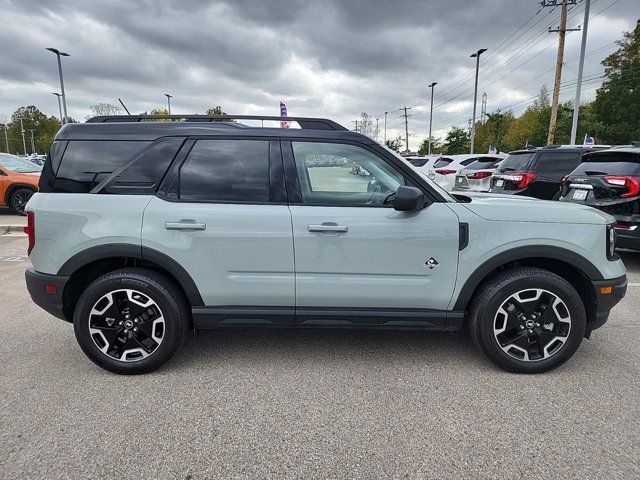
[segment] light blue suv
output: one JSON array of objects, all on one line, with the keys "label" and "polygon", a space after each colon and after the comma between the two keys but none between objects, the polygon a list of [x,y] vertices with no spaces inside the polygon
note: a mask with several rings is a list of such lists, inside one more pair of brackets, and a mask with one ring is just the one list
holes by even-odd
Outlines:
[{"label": "light blue suv", "polygon": [[255,120],[280,121],[279,117],[215,116],[113,116],[64,126],[57,136],[41,178],[40,190],[27,205],[30,260],[34,267],[26,272],[27,287],[34,301],[51,314],[73,323],[78,342],[91,361],[112,372],[128,374],[150,372],[169,360],[192,330],[232,327],[363,328],[457,331],[467,324],[474,342],[494,364],[514,372],[540,372],[559,366],[575,352],[584,337],[606,322],[610,310],[626,292],[625,267],[615,253],[613,218],[590,207],[522,198],[450,196],[390,151],[370,139],[325,119],[288,118],[301,128],[282,129],[245,125]]}]

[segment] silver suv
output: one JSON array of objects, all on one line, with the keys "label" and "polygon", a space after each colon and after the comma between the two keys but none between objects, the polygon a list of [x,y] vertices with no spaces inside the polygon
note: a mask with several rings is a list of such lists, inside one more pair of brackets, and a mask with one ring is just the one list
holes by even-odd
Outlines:
[{"label": "silver suv", "polygon": [[606,323],[610,310],[626,292],[625,266],[615,253],[615,233],[611,216],[586,206],[513,197],[453,198],[384,147],[327,119],[288,118],[301,128],[286,129],[244,125],[256,120],[281,121],[278,117],[217,116],[95,117],[86,123],[65,125],[58,134],[40,180],[40,190],[27,205],[30,261],[34,267],[26,272],[27,287],[34,301],[51,314],[72,323],[81,349],[98,365],[115,373],[132,374],[152,371],[169,360],[192,330],[230,327],[363,328],[455,331],[467,326],[476,345],[496,365],[514,372],[543,372],[564,363],[592,331]]}]

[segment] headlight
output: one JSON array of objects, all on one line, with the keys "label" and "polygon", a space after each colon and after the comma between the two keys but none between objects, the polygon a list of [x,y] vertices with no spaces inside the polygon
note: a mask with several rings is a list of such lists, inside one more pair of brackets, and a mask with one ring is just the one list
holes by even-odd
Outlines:
[{"label": "headlight", "polygon": [[607,255],[608,259],[613,260],[618,258],[615,252],[616,237],[616,233],[614,225],[607,225]]}]

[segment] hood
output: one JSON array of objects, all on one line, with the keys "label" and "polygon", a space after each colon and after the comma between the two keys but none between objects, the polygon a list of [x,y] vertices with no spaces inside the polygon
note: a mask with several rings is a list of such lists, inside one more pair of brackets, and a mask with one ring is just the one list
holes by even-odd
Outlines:
[{"label": "hood", "polygon": [[486,220],[495,221],[531,222],[546,223],[587,224],[599,224],[603,225],[615,222],[615,218],[599,210],[583,205],[567,202],[541,200],[529,197],[519,196],[488,194],[470,194],[471,202],[461,204],[468,209]]}]

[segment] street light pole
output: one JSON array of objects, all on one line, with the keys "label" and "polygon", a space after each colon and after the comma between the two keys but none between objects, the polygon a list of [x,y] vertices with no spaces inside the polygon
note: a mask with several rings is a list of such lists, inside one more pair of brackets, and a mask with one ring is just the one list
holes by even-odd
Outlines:
[{"label": "street light pole", "polygon": [[29,129],[29,130],[31,134],[31,153],[35,153],[36,151],[35,147],[34,134],[34,129]]},{"label": "street light pole", "polygon": [[480,55],[488,49],[479,49],[478,51],[469,56],[472,58],[476,58],[475,86],[474,90],[473,111],[471,131],[470,140],[470,154],[474,153],[475,124],[476,115],[477,99],[478,81],[479,67]]},{"label": "street light pole", "polygon": [[167,98],[168,112],[169,116],[171,113],[171,105],[170,100],[173,96],[169,94],[166,93],[164,94]]},{"label": "street light pole", "polygon": [[48,48],[46,49],[56,54],[58,63],[61,91],[62,100],[64,113],[61,123],[65,124],[67,120],[67,112],[66,97],[64,87],[63,76],[61,64],[61,56],[70,56],[69,54],[60,51],[54,48]]},{"label": "street light pole", "polygon": [[387,135],[387,119],[388,111],[386,112],[384,112],[384,141],[386,147]]},{"label": "street light pole", "polygon": [[590,0],[586,0],[585,5],[583,26],[581,47],[577,81],[574,104],[572,126],[570,144],[575,145],[576,141],[578,120],[581,91],[586,44],[589,18]]},{"label": "street light pole", "polygon": [[437,86],[437,82],[433,82],[427,87],[431,88],[431,96],[430,109],[429,126],[428,149],[428,155],[431,155],[432,137],[432,120],[433,108],[434,88],[436,84]]},{"label": "street light pole", "polygon": [[20,119],[21,133],[23,145],[23,150],[25,155],[27,154],[26,150],[25,131],[23,125],[23,121],[22,116]]},{"label": "street light pole", "polygon": [[10,154],[9,149],[8,136],[8,132],[6,122],[4,125],[3,123],[5,134],[5,140],[6,152]]},{"label": "street light pole", "polygon": [[63,123],[62,111],[61,102],[61,95],[60,93],[52,92],[52,94],[56,96],[58,101],[59,110],[60,116],[60,120],[62,126]]}]

